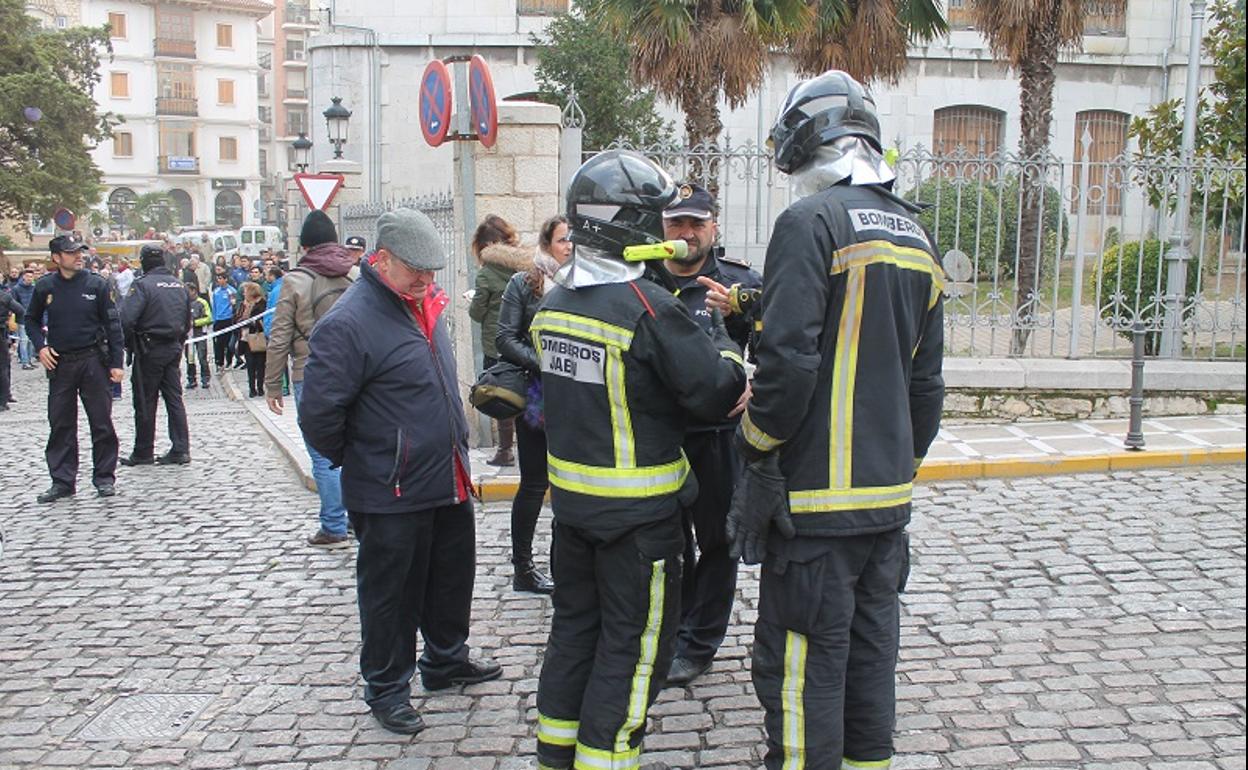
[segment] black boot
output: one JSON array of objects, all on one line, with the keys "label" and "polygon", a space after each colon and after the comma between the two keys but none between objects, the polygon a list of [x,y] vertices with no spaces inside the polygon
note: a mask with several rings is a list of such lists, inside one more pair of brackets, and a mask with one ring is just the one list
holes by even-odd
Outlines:
[{"label": "black boot", "polygon": [[550,578],[537,569],[531,558],[529,559],[521,559],[514,562],[513,590],[520,592],[527,592],[541,594],[552,594],[555,586]]}]

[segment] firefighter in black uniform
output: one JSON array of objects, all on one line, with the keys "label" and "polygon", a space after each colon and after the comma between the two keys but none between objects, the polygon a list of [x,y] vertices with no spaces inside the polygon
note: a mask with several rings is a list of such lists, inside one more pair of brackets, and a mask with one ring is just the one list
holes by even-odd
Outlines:
[{"label": "firefighter in black uniform", "polygon": [[[57,269],[38,279],[25,318],[28,337],[49,377],[48,411],[50,434],[45,453],[53,483],[37,500],[45,504],[75,494],[78,466],[77,402],[81,399],[90,427],[93,461],[93,482],[101,498],[115,495],[115,475],[119,444],[111,419],[112,399],[109,382],[120,383],[124,375],[122,334],[115,303],[105,279],[83,269],[83,245],[66,236],[56,236],[50,243],[51,260]],[[47,338],[43,334],[42,319],[47,312]]]},{"label": "firefighter in black uniform", "polygon": [[[682,616],[674,660],[666,680],[669,686],[685,686],[708,669],[728,629],[735,593],[738,560],[730,555],[725,523],[732,492],[740,473],[740,461],[731,441],[744,403],[745,393],[732,411],[712,420],[691,419],[683,447],[699,486],[697,499],[684,510],[685,548],[682,569]],[[717,207],[711,194],[694,183],[679,185],[677,200],[663,212],[664,237],[688,243],[688,255],[663,263],[677,288],[676,295],[703,329],[711,333],[714,312],[707,304],[708,290],[724,290],[725,286],[761,287],[761,277],[746,265],[729,260],[717,244]],[[727,333],[744,352],[751,337],[751,320],[746,314],[730,312],[723,314]]]},{"label": "firefighter in black uniform", "polygon": [[680,508],[696,496],[696,483],[681,449],[688,417],[714,421],[730,411],[746,387],[739,350],[725,333],[707,336],[670,291],[643,277],[644,265],[623,260],[626,247],[662,243],[661,213],[677,194],[669,176],[643,156],[626,151],[608,151],[586,161],[570,182],[567,201],[574,255],[558,274],[530,328],[541,365],[544,403],[559,405],[545,413],[552,506],[555,522],[552,559],[555,583],[554,614],[538,690],[538,763],[544,769],[638,767],[648,708],[661,688],[672,657],[679,616],[680,558],[684,543]]},{"label": "firefighter in black uniform", "polygon": [[[738,445],[749,465],[734,497],[727,528],[746,563],[763,563],[752,669],[756,692],[765,710],[768,769],[834,770],[889,767],[892,759],[895,716],[895,670],[899,641],[899,596],[909,572],[908,541],[904,529],[910,520],[913,477],[938,429],[942,404],[942,274],[929,236],[915,219],[916,207],[891,193],[892,174],[881,153],[880,131],[873,102],[862,86],[843,72],[831,71],[792,89],[770,134],[776,167],[787,174],[799,199],[778,217],[768,249],[762,299],[762,331],[756,347],[758,363],[751,396],[738,431]],[[767,537],[773,525],[783,537]]]},{"label": "firefighter in black uniform", "polygon": [[[127,346],[134,354],[132,381],[135,427],[135,441],[132,453],[120,461],[127,466],[155,464],[185,464],[190,462],[188,426],[180,379],[181,350],[191,325],[191,303],[184,284],[175,277],[167,266],[164,251],[160,246],[148,245],[141,250],[142,277],[134,282],[122,303],[121,320]],[[163,399],[166,408],[171,450],[158,458],[154,454],[157,398]]]}]

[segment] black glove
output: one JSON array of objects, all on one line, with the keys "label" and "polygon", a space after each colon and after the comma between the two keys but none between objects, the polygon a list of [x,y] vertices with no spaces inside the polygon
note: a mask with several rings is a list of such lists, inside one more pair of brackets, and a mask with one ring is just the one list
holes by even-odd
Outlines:
[{"label": "black glove", "polygon": [[727,516],[727,534],[731,544],[732,558],[740,558],[747,564],[761,564],[766,554],[766,541],[773,522],[785,539],[792,539],[796,533],[789,511],[786,481],[780,472],[778,455],[774,452],[747,466],[744,476],[735,490]]}]

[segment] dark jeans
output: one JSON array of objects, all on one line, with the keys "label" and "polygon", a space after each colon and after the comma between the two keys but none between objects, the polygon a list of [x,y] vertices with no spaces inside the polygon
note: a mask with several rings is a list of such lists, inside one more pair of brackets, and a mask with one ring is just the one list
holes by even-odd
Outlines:
[{"label": "dark jeans", "polygon": [[[199,341],[184,349],[187,365],[187,382],[188,386],[195,382],[197,373],[205,385],[209,382],[208,347],[207,341]],[[197,335],[202,333],[202,329],[195,331]],[[196,359],[199,363],[197,372]]]},{"label": "dark jeans", "polygon": [[106,483],[114,483],[119,447],[118,439],[111,421],[112,400],[108,370],[98,351],[93,348],[88,350],[62,353],[55,369],[49,372],[48,411],[50,433],[45,452],[46,459],[53,482],[75,490],[79,462],[78,451],[78,417],[77,404],[80,399],[87,415],[91,434],[93,462],[93,483],[97,486]]},{"label": "dark jeans", "polygon": [[247,354],[247,369],[249,388],[249,395],[255,396],[264,395],[264,379],[267,351],[253,352],[249,350]]},{"label": "dark jeans", "polygon": [[[411,700],[411,679],[418,665],[423,672],[449,673],[469,657],[467,641],[475,574],[475,524],[472,502],[465,503],[403,514],[371,514],[352,511],[348,513],[359,543],[357,559],[357,595],[362,629],[361,673],[366,683],[364,700],[374,709],[386,709]],[[416,633],[424,638],[424,649],[418,664],[416,656]]]},{"label": "dark jeans", "polygon": [[0,343],[0,386],[0,408],[7,407],[8,400],[11,394],[11,358],[9,350],[9,342],[7,329],[0,328],[0,335],[2,339]]},{"label": "dark jeans", "polygon": [[547,467],[547,442],[543,428],[530,427],[521,415],[515,420],[520,483],[512,504],[511,517],[512,564],[526,563],[532,560],[532,542],[548,484]]},{"label": "dark jeans", "polygon": [[181,347],[176,343],[167,343],[136,356],[136,364],[132,371],[132,393],[135,416],[135,438],[132,456],[136,458],[151,458],[154,454],[156,415],[158,400],[164,400],[172,452],[179,454],[189,454],[189,432],[179,373],[180,367]]}]

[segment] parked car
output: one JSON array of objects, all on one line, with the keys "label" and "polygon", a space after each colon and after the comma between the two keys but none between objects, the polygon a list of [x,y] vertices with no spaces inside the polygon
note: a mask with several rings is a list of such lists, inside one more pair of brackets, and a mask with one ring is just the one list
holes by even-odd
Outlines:
[{"label": "parked car", "polygon": [[[223,255],[228,259],[239,253],[238,233],[234,231],[209,229],[186,229],[173,236],[175,242],[179,241],[185,244],[187,248],[199,250],[204,257],[212,258],[218,255]],[[205,248],[205,243],[210,244],[210,248]]]},{"label": "parked car", "polygon": [[243,227],[238,231],[239,253],[250,258],[259,256],[266,249],[273,252],[285,250],[286,244],[279,228],[269,225],[252,225]]}]

